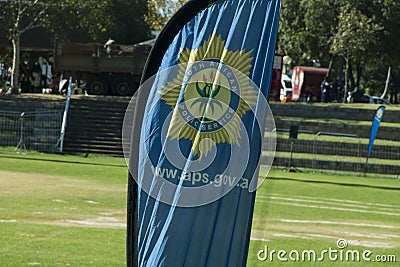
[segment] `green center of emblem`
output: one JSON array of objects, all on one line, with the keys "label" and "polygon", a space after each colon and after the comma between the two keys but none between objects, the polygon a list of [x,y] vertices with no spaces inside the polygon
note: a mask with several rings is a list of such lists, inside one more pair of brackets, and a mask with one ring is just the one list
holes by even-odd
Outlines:
[{"label": "green center of emblem", "polygon": [[[186,73],[185,80],[187,80],[183,103],[179,105],[179,113],[184,120],[186,120],[188,125],[200,132],[211,132],[219,130],[231,121],[238,107],[239,101],[239,87],[238,82],[235,76],[229,68],[212,61],[194,64]],[[236,89],[238,92],[233,92],[232,87]]]}]

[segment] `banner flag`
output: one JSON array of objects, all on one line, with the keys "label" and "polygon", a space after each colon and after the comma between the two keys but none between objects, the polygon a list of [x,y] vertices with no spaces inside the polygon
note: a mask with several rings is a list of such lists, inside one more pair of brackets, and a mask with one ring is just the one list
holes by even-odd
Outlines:
[{"label": "banner flag", "polygon": [[123,138],[129,145],[124,144],[124,152],[129,161],[127,247],[127,266],[246,266],[256,189],[260,181],[258,174],[262,164],[263,172],[268,172],[273,159],[275,144],[274,139],[269,139],[265,148],[266,129],[272,132],[275,126],[267,101],[269,93],[275,50],[281,0],[208,0],[202,1],[190,1],[182,7],[161,32],[150,54],[143,74],[141,86],[133,104],[134,108],[128,107],[124,122]]},{"label": "banner flag", "polygon": [[368,162],[372,148],[374,142],[383,116],[385,111],[385,106],[379,106],[375,112],[375,113],[371,128],[369,142],[367,154],[366,160],[367,159]]}]

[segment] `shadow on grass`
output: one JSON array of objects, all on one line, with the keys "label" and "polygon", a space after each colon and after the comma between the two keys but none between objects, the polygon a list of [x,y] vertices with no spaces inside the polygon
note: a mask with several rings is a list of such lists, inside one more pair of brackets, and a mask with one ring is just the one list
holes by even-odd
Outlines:
[{"label": "shadow on grass", "polygon": [[51,159],[35,158],[24,158],[15,156],[7,155],[0,155],[0,158],[13,159],[22,160],[27,161],[25,160],[34,161],[40,161],[58,163],[73,164],[86,165],[99,166],[116,167],[120,168],[123,167],[127,167],[126,165],[112,164],[99,163],[83,162],[78,161],[60,160]]}]

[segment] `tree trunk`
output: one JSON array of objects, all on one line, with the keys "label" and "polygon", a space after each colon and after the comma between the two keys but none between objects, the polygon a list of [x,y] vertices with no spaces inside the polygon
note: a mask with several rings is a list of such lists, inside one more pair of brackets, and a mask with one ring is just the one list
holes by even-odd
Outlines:
[{"label": "tree trunk", "polygon": [[12,66],[11,85],[12,93],[14,94],[18,94],[19,92],[19,77],[20,51],[20,36],[16,35],[14,35],[12,39],[13,51],[13,62]]},{"label": "tree trunk", "polygon": [[343,55],[339,55],[338,67],[337,76],[338,89],[340,89],[339,94],[339,101],[345,102],[346,96],[344,90],[345,92],[345,79],[344,74],[346,63],[345,57]]},{"label": "tree trunk", "polygon": [[390,87],[390,102],[394,104],[398,104],[398,95],[400,84],[400,65],[397,71],[398,72],[393,72],[392,77],[392,83]]},{"label": "tree trunk", "polygon": [[391,66],[388,67],[387,78],[385,83],[385,87],[383,93],[382,92],[381,98],[384,98],[382,99],[386,98],[386,95],[388,91],[388,89],[390,85],[391,68]]},{"label": "tree trunk", "polygon": [[347,97],[349,90],[348,80],[349,66],[349,61],[348,52],[346,52],[346,54],[345,59],[344,57],[346,63],[344,76],[344,90],[343,103],[346,103],[347,101]]},{"label": "tree trunk", "polygon": [[357,75],[355,83],[355,87],[360,88],[360,84],[362,73],[362,67],[361,63],[357,63],[356,66],[356,75]]},{"label": "tree trunk", "polygon": [[334,56],[331,56],[331,58],[329,62],[328,71],[326,75],[326,78],[333,78],[331,77],[332,75],[332,70],[334,58]]},{"label": "tree trunk", "polygon": [[[353,66],[352,62],[348,57],[348,79],[350,83],[351,92],[352,91],[355,89],[355,80],[353,70]],[[348,89],[349,91],[349,88]]]}]

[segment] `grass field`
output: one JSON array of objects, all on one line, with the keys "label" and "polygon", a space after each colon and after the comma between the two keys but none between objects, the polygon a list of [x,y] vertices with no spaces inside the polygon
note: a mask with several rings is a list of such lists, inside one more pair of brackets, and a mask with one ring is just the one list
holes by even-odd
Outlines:
[{"label": "grass field", "polygon": [[[19,155],[0,149],[0,266],[125,266],[125,230],[126,182],[127,172],[123,159],[98,156],[83,157],[41,154],[33,152],[26,155]],[[258,191],[257,195],[248,262],[248,266],[396,266],[400,260],[400,181],[394,179],[368,178],[352,176],[335,176],[307,173],[287,173],[275,168]],[[289,253],[292,250],[314,250],[318,253],[326,248],[338,249],[336,242],[340,237],[348,241],[347,249],[363,251],[369,249],[372,253],[371,259],[378,255],[386,256],[395,255],[397,263],[356,262],[330,261],[327,255],[323,261],[318,262],[306,261],[282,263],[276,258],[260,261],[257,256],[266,256],[260,250],[285,250]]]}]

